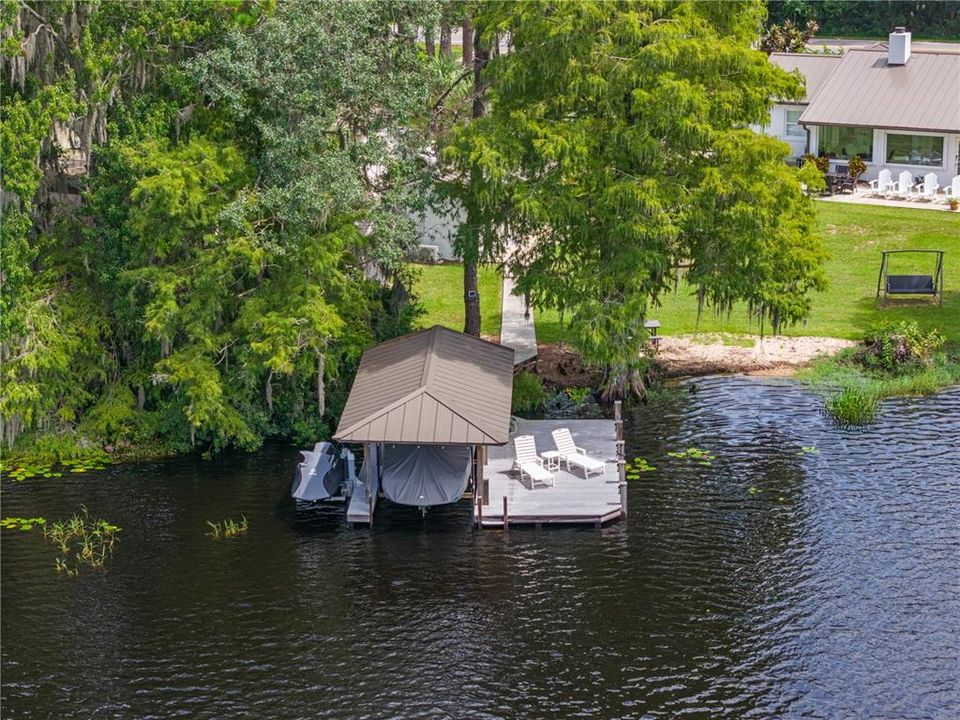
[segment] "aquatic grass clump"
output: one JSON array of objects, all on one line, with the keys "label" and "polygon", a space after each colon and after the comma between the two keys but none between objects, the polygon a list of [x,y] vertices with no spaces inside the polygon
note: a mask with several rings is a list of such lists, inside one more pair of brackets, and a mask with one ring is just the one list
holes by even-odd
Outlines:
[{"label": "aquatic grass clump", "polygon": [[216,522],[207,521],[207,525],[211,527],[211,532],[207,533],[208,536],[214,539],[237,537],[246,533],[248,529],[248,523],[245,516],[241,516],[239,521],[228,519]]},{"label": "aquatic grass clump", "polygon": [[860,385],[854,385],[845,388],[828,400],[826,406],[828,410],[838,422],[845,424],[863,424],[872,420],[876,415],[879,399],[877,393],[873,390]]},{"label": "aquatic grass clump", "polygon": [[81,513],[75,513],[69,520],[53,522],[44,527],[44,537],[56,547],[59,553],[55,559],[55,565],[58,572],[63,572],[69,576],[78,576],[81,565],[86,565],[93,569],[103,569],[108,556],[112,556],[117,534],[121,528],[101,518],[91,519],[86,506],[81,506]]},{"label": "aquatic grass clump", "polygon": [[29,518],[7,517],[0,520],[0,527],[27,532],[38,526],[42,529],[44,539],[56,549],[55,566],[57,572],[62,572],[69,576],[77,576],[81,566],[85,565],[93,569],[100,569],[104,567],[107,558],[112,555],[117,533],[122,529],[103,519],[91,519],[86,506],[81,506],[80,512],[65,520],[50,522],[41,517]]}]

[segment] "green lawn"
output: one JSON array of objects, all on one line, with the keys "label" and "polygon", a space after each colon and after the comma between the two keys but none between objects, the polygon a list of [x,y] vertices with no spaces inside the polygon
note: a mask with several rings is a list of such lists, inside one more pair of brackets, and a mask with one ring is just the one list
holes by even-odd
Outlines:
[{"label": "green lawn", "polygon": [[[810,318],[807,323],[783,330],[786,335],[814,335],[859,339],[868,325],[882,319],[913,319],[925,326],[935,325],[942,328],[950,340],[960,341],[960,213],[817,202],[821,230],[830,256],[825,267],[829,288],[814,297]],[[881,249],[941,249],[946,251],[944,273],[945,289],[942,308],[925,301],[909,307],[894,307],[897,301],[882,309],[875,298]],[[731,314],[717,317],[708,308],[698,322],[696,304],[689,287],[681,285],[677,293],[662,298],[662,306],[651,310],[648,317],[660,319],[664,335],[696,333],[759,333],[758,325],[750,323],[745,306],[735,308]],[[933,273],[933,256],[895,256],[891,273]],[[536,312],[537,334],[539,342],[555,342],[560,339],[558,313],[551,311]]]},{"label": "green lawn", "polygon": [[[419,327],[428,327],[439,324],[459,331],[463,331],[464,321],[463,290],[463,270],[460,264],[444,265],[419,265],[414,268],[419,271],[419,277],[414,286],[414,291],[426,311],[418,320]],[[483,266],[480,270],[478,282],[481,306],[481,333],[487,336],[499,337],[501,321],[501,307],[502,279],[496,266]]]}]

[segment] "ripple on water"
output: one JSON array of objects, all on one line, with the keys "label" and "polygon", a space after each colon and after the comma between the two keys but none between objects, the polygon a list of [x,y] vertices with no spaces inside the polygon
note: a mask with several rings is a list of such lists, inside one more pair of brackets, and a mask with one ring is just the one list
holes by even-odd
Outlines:
[{"label": "ripple on water", "polygon": [[[823,414],[820,400],[793,383],[708,377],[637,409],[629,420],[628,450],[658,467],[630,487],[631,518],[607,528],[473,533],[465,506],[432,510],[425,519],[409,509],[385,507],[372,531],[346,529],[336,510],[298,514],[283,501],[295,456],[289,447],[273,446],[251,457],[234,453],[212,462],[190,459],[112,468],[88,477],[3,484],[4,514],[63,517],[82,503],[125,528],[107,573],[58,578],[42,538],[29,534],[3,536],[2,699],[6,717],[172,717],[470,718],[807,717],[943,718],[960,716],[960,528],[960,388],[923,400],[890,400],[877,424],[861,430],[836,428]],[[205,536],[205,521],[242,515],[251,521],[247,537],[218,543]],[[707,467],[666,455],[690,447],[707,449],[717,458]]]}]

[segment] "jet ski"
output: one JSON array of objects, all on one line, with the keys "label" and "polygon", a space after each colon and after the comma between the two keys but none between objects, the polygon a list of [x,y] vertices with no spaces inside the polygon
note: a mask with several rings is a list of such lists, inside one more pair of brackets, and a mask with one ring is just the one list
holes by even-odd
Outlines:
[{"label": "jet ski", "polygon": [[353,452],[329,442],[318,442],[311,451],[300,450],[301,460],[296,468],[291,489],[291,495],[296,501],[317,502],[332,499],[343,499],[344,492],[349,493],[352,488],[355,477]]}]

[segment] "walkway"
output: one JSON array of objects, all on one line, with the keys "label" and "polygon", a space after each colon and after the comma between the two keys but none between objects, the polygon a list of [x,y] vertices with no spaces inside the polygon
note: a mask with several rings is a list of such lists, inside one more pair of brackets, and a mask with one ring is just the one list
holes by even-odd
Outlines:
[{"label": "walkway", "polygon": [[891,199],[877,196],[873,196],[859,188],[857,193],[851,194],[837,194],[830,196],[824,196],[817,199],[827,202],[891,207],[915,209],[922,209],[940,211],[949,211],[949,207],[941,194],[936,201],[914,200],[903,200]]},{"label": "walkway", "polygon": [[532,310],[529,319],[525,318],[524,298],[513,294],[514,284],[512,277],[504,275],[502,293],[502,309],[500,339],[500,344],[512,348],[515,352],[514,361],[515,367],[537,357],[537,345],[535,328]]}]

